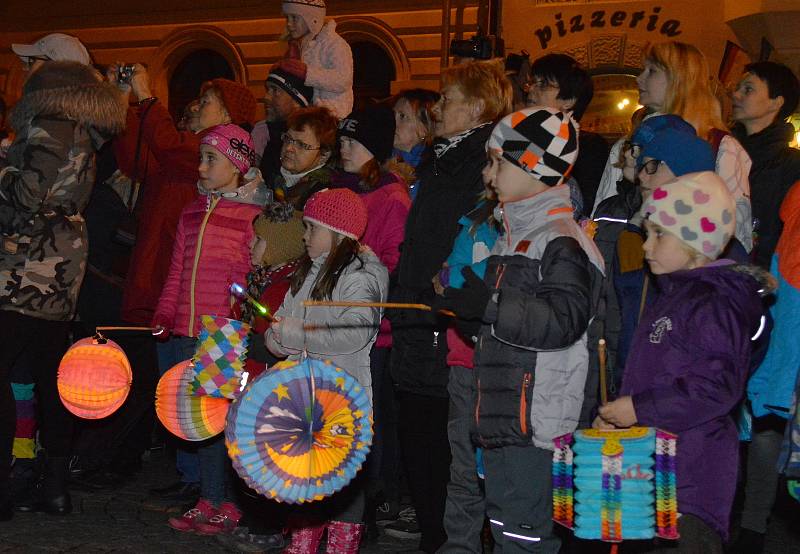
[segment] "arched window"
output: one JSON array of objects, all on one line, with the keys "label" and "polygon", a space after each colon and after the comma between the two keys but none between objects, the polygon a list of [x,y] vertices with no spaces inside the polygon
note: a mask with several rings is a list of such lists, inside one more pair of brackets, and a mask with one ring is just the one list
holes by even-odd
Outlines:
[{"label": "arched window", "polygon": [[391,83],[396,77],[395,69],[393,61],[387,52],[379,45],[370,41],[357,41],[350,44],[352,50],[354,63],[354,85],[353,90],[355,98],[355,108],[362,108],[372,100],[387,98],[391,93]]},{"label": "arched window", "polygon": [[216,51],[209,49],[200,49],[190,53],[177,63],[169,81],[169,110],[173,117],[177,121],[186,105],[197,97],[201,86],[204,82],[217,78],[223,78],[231,80],[235,80],[234,72],[226,58]]}]

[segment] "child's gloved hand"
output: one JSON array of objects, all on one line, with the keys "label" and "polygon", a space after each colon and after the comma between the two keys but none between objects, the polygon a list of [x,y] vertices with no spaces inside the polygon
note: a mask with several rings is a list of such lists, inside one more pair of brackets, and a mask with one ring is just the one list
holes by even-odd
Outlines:
[{"label": "child's gloved hand", "polygon": [[273,336],[273,338],[277,343],[281,344],[282,342],[281,338],[282,322],[283,321],[281,317],[274,316],[272,319],[272,322],[270,326]]},{"label": "child's gloved hand", "polygon": [[605,405],[601,406],[598,410],[600,418],[616,427],[625,428],[632,426],[638,421],[633,402],[631,396],[623,396]]},{"label": "child's gloved hand", "polygon": [[491,292],[484,282],[474,272],[470,267],[465,267],[462,271],[465,281],[464,285],[461,289],[449,287],[444,290],[444,294],[435,301],[433,307],[437,310],[449,310],[455,313],[458,318],[464,320],[482,320],[487,305],[491,298]]}]

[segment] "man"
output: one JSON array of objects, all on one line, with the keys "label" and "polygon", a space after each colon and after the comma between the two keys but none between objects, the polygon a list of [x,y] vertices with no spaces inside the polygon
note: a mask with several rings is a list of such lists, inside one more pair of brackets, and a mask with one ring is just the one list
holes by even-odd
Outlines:
[{"label": "man", "polygon": [[266,122],[268,131],[268,140],[263,152],[260,165],[260,170],[265,181],[269,187],[280,172],[281,162],[282,135],[287,129],[286,122],[289,116],[295,109],[310,106],[313,98],[313,88],[305,85],[302,76],[294,74],[279,61],[271,69],[265,83]]},{"label": "man", "polygon": [[32,44],[11,44],[12,51],[19,56],[28,74],[35,72],[45,61],[73,61],[91,66],[92,60],[87,50],[80,40],[73,36],[60,33],[53,33],[43,37]]},{"label": "man", "polygon": [[[733,94],[733,118],[736,123],[732,131],[752,159],[750,175],[752,212],[756,237],[753,250],[754,260],[759,266],[768,269],[783,228],[778,212],[789,189],[800,179],[800,151],[789,147],[794,131],[793,126],[785,121],[797,108],[800,89],[798,79],[787,66],[773,62],[758,62],[745,66],[745,73]],[[786,421],[781,417],[769,414],[759,417],[753,417],[752,440],[748,447],[747,474],[745,482],[745,498],[741,521],[741,531],[732,552],[760,553],[763,549],[767,522],[775,500],[778,482],[777,462]]]}]

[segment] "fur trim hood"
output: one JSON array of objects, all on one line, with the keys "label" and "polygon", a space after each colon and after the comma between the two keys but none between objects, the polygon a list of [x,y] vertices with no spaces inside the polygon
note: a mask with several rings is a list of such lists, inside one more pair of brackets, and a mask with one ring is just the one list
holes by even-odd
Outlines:
[{"label": "fur trim hood", "polygon": [[117,134],[125,128],[127,108],[123,94],[113,85],[103,81],[99,73],[91,67],[76,62],[49,61],[29,76],[23,88],[23,96],[13,109],[10,116],[11,125],[18,133],[36,117],[48,117],[65,118],[87,127],[93,128],[102,133]]}]

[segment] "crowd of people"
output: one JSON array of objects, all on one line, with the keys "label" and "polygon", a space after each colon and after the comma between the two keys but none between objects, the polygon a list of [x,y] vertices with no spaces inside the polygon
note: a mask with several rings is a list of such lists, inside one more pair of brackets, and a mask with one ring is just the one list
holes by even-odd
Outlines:
[{"label": "crowd of people", "polygon": [[[78,39],[58,33],[13,49],[29,72],[19,101],[12,107],[0,174],[0,521],[11,521],[15,511],[68,515],[72,510],[70,486],[101,488],[135,477],[155,439],[154,394],[159,376],[194,354],[204,314],[243,320],[252,326],[246,368],[251,383],[281,359],[326,358],[350,372],[370,397],[375,433],[367,463],[349,485],[329,498],[297,508],[270,501],[251,491],[233,472],[222,435],[196,444],[171,438],[177,480],[150,493],[186,505],[185,513],[164,522],[175,530],[215,536],[234,551],[316,553],[324,538],[328,553],[357,553],[364,536],[377,529],[399,538],[418,538],[422,552],[482,553],[488,541],[496,552],[558,552],[565,540],[578,552],[589,547],[554,529],[551,480],[554,439],[577,429],[656,427],[677,434],[678,540],[636,545],[639,552],[760,553],[781,478],[800,479],[800,343],[793,331],[800,316],[800,151],[789,148],[800,87],[791,69],[771,61],[751,63],[732,94],[732,112],[728,121],[700,50],[675,40],[648,46],[637,81],[640,97],[629,134],[610,147],[600,135],[581,131],[579,121],[593,98],[592,80],[584,68],[566,54],[549,54],[533,61],[524,83],[498,60],[463,60],[441,72],[441,90],[409,89],[354,110],[352,54],[319,0],[284,0],[286,52],[264,80],[265,120],[256,121],[258,100],[247,86],[221,77],[205,83],[176,121],[152,91],[146,66],[114,64],[99,71]],[[67,412],[57,393],[57,368],[70,342],[93,334],[96,325],[150,326],[152,332],[113,335],[131,362],[134,382],[127,402],[114,416],[88,426]],[[270,311],[268,317],[230,295],[236,282]],[[737,486],[744,495],[740,528],[730,529]],[[306,299],[357,303],[344,307],[305,306]],[[387,303],[425,304],[431,310],[375,307]]]}]

